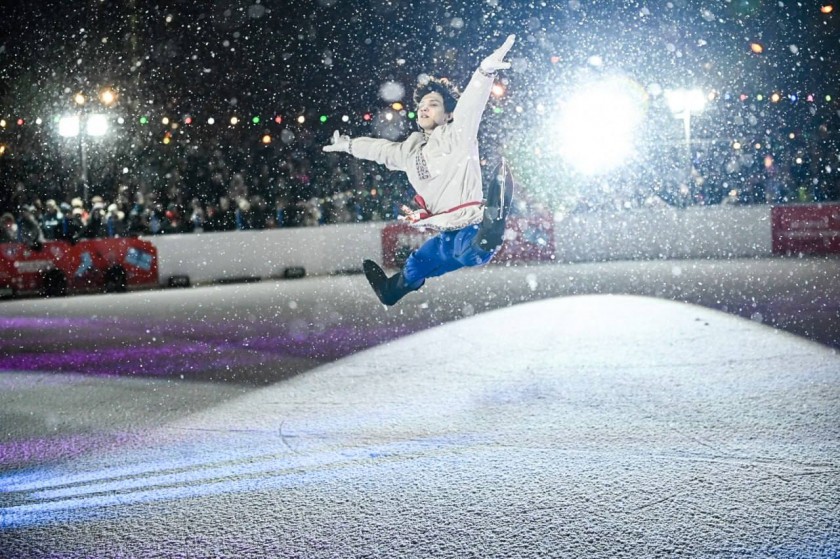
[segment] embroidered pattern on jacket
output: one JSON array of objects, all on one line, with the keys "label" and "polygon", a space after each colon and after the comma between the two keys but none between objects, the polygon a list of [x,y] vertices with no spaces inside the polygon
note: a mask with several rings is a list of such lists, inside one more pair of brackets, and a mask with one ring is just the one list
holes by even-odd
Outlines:
[{"label": "embroidered pattern on jacket", "polygon": [[415,164],[417,172],[419,179],[424,180],[429,180],[432,178],[431,174],[428,169],[427,161],[423,155],[422,151],[419,151],[415,157]]}]

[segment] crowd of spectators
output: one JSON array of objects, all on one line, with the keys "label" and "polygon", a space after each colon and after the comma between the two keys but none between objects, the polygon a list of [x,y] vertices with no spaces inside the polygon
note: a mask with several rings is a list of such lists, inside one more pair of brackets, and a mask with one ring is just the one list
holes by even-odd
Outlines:
[{"label": "crowd of spectators", "polygon": [[131,202],[125,193],[118,193],[115,201],[111,202],[98,195],[91,198],[90,205],[85,204],[81,197],[74,197],[70,202],[47,199],[43,204],[39,198],[31,204],[22,205],[16,215],[6,211],[0,218],[3,224],[2,241],[24,241],[153,235],[162,234],[271,229],[292,226],[316,226],[331,223],[348,223],[384,219],[380,208],[367,203],[375,199],[375,195],[359,196],[351,191],[336,193],[325,199],[314,198],[290,204],[284,199],[279,199],[272,205],[259,195],[241,195],[234,199],[222,195],[217,204],[206,204],[194,197],[186,207],[177,202],[161,203],[156,193],[144,194],[136,191]]},{"label": "crowd of spectators", "polygon": [[[394,219],[400,205],[412,196],[408,183],[398,174],[390,173],[370,162],[322,154],[314,141],[269,149],[244,142],[224,144],[208,140],[201,143],[193,142],[178,152],[151,147],[139,161],[125,167],[117,156],[89,173],[92,179],[87,188],[57,174],[58,169],[50,165],[26,167],[26,160],[12,188],[11,202],[2,215],[4,240],[25,240],[37,236],[42,240],[266,229]],[[34,233],[34,224],[40,227],[40,233]]]}]

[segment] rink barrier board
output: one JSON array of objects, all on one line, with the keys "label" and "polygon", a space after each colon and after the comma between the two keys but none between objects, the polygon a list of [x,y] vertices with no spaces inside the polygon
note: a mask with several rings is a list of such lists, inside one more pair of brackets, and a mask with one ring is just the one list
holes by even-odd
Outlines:
[{"label": "rink barrier board", "polygon": [[[770,206],[701,206],[683,209],[667,207],[621,211],[572,214],[546,220],[544,233],[550,236],[531,261],[588,262],[620,260],[736,258],[765,257],[785,253],[774,251]],[[171,277],[187,278],[190,284],[212,283],[233,278],[284,278],[287,270],[295,269],[295,275],[317,276],[360,272],[362,259],[386,257],[396,249],[385,247],[382,232],[393,223],[369,222],[283,229],[153,236],[144,238],[157,246],[160,284],[167,285]],[[498,262],[504,262],[507,254],[527,262],[526,256],[510,246],[498,255]],[[416,247],[420,239],[401,239],[402,247]],[[515,224],[508,229],[516,231]]]}]

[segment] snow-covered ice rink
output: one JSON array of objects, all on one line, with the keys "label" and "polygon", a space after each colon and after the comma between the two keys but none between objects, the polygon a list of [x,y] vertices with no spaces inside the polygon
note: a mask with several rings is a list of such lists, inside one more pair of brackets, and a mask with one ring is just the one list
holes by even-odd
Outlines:
[{"label": "snow-covered ice rink", "polygon": [[[391,311],[375,305],[362,276],[0,304],[6,327],[0,401],[4,456],[0,468],[0,557],[638,557],[642,556],[835,557],[840,553],[840,356],[835,349],[739,316],[668,298],[714,276],[721,291],[709,287],[703,292],[734,308],[746,277],[774,277],[773,289],[755,293],[753,313],[785,315],[767,301],[807,306],[787,290],[784,277],[794,284],[830,282],[837,261],[741,263],[641,263],[460,272],[428,286]],[[600,283],[596,293],[570,293],[544,287],[574,277],[579,286],[588,269]],[[610,294],[629,276],[657,293]]]}]

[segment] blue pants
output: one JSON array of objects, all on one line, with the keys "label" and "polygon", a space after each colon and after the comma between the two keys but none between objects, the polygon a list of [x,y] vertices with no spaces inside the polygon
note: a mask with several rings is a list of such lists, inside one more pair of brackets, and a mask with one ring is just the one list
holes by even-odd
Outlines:
[{"label": "blue pants", "polygon": [[422,285],[426,278],[439,276],[466,266],[477,266],[485,264],[491,260],[496,251],[483,250],[473,245],[473,240],[479,229],[479,225],[471,225],[459,230],[442,232],[428,240],[417,250],[409,256],[403,269],[406,285],[414,289],[418,288]]}]

